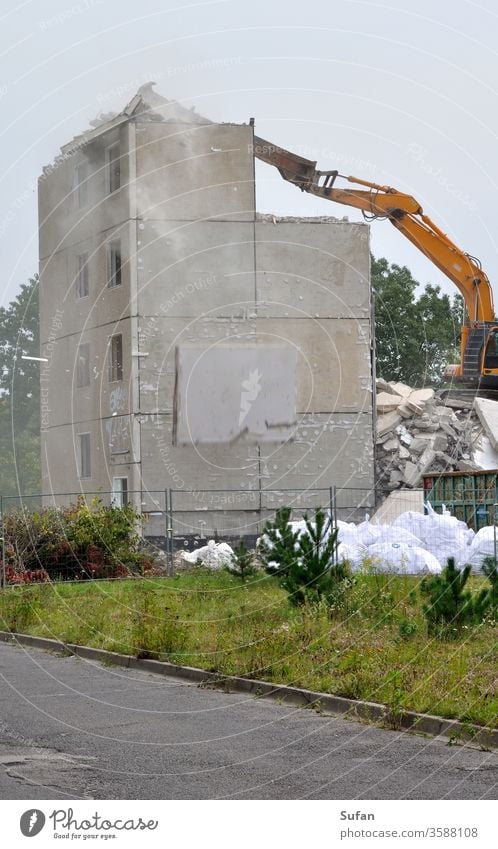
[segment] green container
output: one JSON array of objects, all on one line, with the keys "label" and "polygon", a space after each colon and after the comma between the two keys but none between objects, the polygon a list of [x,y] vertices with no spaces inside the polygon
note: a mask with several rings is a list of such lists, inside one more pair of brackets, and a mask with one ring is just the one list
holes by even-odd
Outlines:
[{"label": "green container", "polygon": [[455,517],[465,522],[468,526],[476,531],[485,526],[498,523],[498,470],[485,470],[471,473],[457,472],[426,474],[424,478],[424,497],[438,513],[441,509],[444,504]]}]

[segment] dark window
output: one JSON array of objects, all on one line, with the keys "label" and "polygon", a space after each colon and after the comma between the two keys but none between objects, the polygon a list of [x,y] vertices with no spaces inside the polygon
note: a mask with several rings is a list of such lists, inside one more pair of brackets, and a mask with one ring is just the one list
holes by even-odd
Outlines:
[{"label": "dark window", "polygon": [[91,454],[90,433],[79,434],[80,450],[80,478],[91,478]]},{"label": "dark window", "polygon": [[121,245],[121,240],[117,239],[112,241],[108,244],[108,287],[113,288],[121,285],[122,279]]},{"label": "dark window", "polygon": [[119,189],[121,185],[120,158],[120,146],[118,142],[107,149],[106,155],[107,159],[107,187],[108,193],[112,193]]},{"label": "dark window", "polygon": [[89,344],[85,343],[78,346],[76,369],[76,377],[77,387],[87,387],[90,383],[90,357]]},{"label": "dark window", "polygon": [[82,253],[77,256],[76,260],[77,264],[76,273],[76,288],[77,298],[83,298],[89,296],[89,286],[88,263],[88,253]]},{"label": "dark window", "polygon": [[76,206],[79,208],[83,207],[87,201],[88,173],[87,164],[86,162],[82,162],[75,167],[75,190]]},{"label": "dark window", "polygon": [[115,382],[123,380],[123,362],[122,339],[122,334],[111,336],[110,343],[109,374],[109,382]]}]

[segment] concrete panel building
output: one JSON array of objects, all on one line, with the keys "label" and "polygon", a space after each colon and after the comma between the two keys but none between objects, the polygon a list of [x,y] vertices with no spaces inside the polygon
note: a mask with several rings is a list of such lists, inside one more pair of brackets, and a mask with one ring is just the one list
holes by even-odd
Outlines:
[{"label": "concrete panel building", "polygon": [[[311,490],[336,486],[373,490],[373,361],[368,226],[330,219],[277,218],[256,213],[252,125],[217,124],[162,98],[145,85],[119,115],[107,117],[63,148],[60,157],[45,169],[39,183],[41,355],[48,358],[41,368],[43,492],[48,493],[114,491],[116,500],[132,496],[149,518],[148,534],[164,533],[164,490],[173,490],[176,533],[232,535],[257,532],[268,509],[291,498],[280,490]],[[316,492],[316,503],[327,499]]]}]

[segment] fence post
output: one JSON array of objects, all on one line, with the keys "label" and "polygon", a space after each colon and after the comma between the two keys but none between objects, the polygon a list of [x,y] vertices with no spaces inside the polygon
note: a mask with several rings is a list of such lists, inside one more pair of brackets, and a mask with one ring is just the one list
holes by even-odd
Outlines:
[{"label": "fence post", "polygon": [[173,514],[172,493],[171,489],[165,489],[165,498],[166,514],[167,518],[166,522],[167,544],[167,565],[168,575],[172,576],[174,572],[174,562],[173,539]]},{"label": "fence post", "polygon": [[6,574],[5,551],[4,519],[3,500],[3,496],[0,495],[0,505],[1,527],[1,548],[2,558],[1,581],[1,587],[5,589],[6,583]]},{"label": "fence post", "polygon": [[164,525],[165,533],[165,548],[166,560],[167,574],[170,575],[170,563],[169,540],[169,525],[170,521],[169,510],[169,491],[166,487],[164,490],[164,517],[165,527]]},{"label": "fence post", "polygon": [[[336,510],[336,486],[330,486],[329,489],[330,518],[330,525],[332,532],[337,527]],[[336,565],[337,559],[337,547],[334,547],[333,558],[334,565]]]},{"label": "fence post", "polygon": [[493,514],[493,521],[494,543],[494,556],[495,568],[497,564],[497,535],[496,520],[498,504],[495,503],[493,506],[494,507]]}]

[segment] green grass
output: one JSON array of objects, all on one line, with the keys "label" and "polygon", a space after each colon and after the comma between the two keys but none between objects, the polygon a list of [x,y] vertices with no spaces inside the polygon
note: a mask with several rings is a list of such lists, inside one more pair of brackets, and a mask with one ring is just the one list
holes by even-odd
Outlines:
[{"label": "green grass", "polygon": [[421,610],[417,578],[380,575],[361,575],[341,609],[330,614],[325,607],[293,608],[273,578],[260,576],[244,584],[224,572],[211,575],[199,569],[167,579],[110,581],[13,587],[0,592],[0,628],[147,657],[156,657],[217,672],[274,681],[353,698],[386,703],[394,713],[401,707],[496,727],[498,707],[496,628],[490,623],[471,628],[444,640],[429,638]]}]

